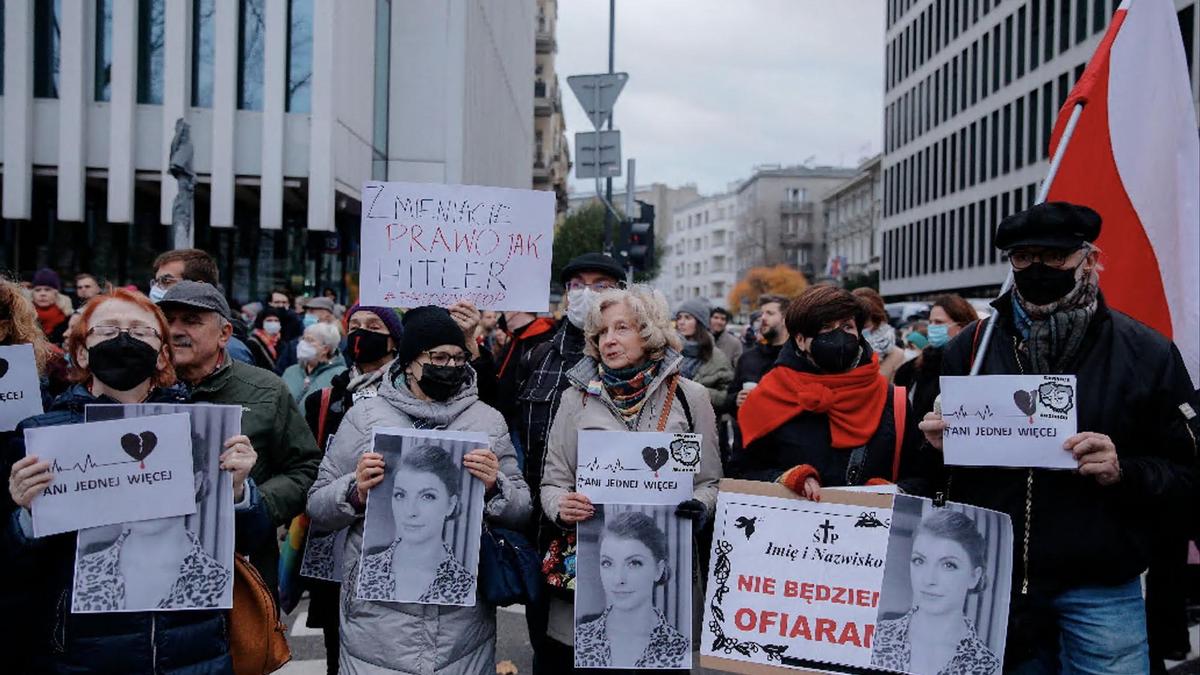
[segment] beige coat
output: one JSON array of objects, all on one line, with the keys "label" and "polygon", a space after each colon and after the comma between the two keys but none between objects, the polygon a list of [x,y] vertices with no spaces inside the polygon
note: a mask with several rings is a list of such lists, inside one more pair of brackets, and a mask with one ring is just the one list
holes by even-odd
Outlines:
[{"label": "beige coat", "polygon": [[[646,403],[637,418],[627,424],[603,388],[599,387],[599,394],[588,394],[588,384],[599,379],[598,366],[593,358],[585,357],[567,374],[571,387],[564,392],[547,439],[547,454],[541,481],[540,501],[547,518],[558,520],[560,498],[575,489],[579,430],[635,431],[656,432],[667,395],[669,378],[678,373],[683,356],[669,350],[658,373],[650,385]],[[683,406],[676,399],[671,406],[664,432],[695,432],[703,435],[701,462],[694,480],[693,497],[706,505],[710,519],[715,509],[719,481],[722,476],[715,416],[707,390],[701,385],[681,377],[678,381],[675,398],[685,395],[693,424],[689,429]],[[548,636],[564,644],[573,645],[573,604],[552,596]],[[695,602],[694,609],[702,609],[702,603]]]}]

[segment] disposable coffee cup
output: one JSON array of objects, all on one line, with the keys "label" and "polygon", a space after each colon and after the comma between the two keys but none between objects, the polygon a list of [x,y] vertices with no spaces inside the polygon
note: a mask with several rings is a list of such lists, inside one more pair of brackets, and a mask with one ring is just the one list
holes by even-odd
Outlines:
[{"label": "disposable coffee cup", "polygon": [[742,391],[751,391],[757,387],[758,382],[745,382],[742,386]]}]

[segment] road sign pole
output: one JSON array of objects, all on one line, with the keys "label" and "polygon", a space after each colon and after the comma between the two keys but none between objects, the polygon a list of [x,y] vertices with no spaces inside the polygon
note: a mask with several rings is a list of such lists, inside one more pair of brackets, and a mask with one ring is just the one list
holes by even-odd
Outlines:
[{"label": "road sign pole", "polygon": [[[609,42],[608,73],[614,74],[615,18],[615,0],[610,0]],[[604,252],[611,254],[612,248],[613,215],[611,208],[606,211],[604,230],[605,235],[604,246]],[[605,199],[608,204],[612,204],[612,177],[606,177]],[[608,120],[608,129],[613,130],[613,113],[610,113]]]}]

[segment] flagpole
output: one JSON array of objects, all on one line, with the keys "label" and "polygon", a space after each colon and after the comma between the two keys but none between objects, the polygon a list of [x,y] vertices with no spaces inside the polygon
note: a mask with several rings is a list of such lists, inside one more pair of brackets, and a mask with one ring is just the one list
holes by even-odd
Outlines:
[{"label": "flagpole", "polygon": [[[1068,120],[1061,139],[1051,160],[1046,177],[1041,185],[1034,205],[1044,203],[1054,179],[1059,169],[1067,148],[1084,107],[1084,103],[1077,103],[1073,109]],[[994,329],[996,321],[987,321],[984,332],[979,345],[976,350],[976,356],[969,375],[975,376],[980,373]],[[1000,291],[1001,297],[1011,289],[1014,281],[1013,271],[1010,265],[1004,282]]]}]

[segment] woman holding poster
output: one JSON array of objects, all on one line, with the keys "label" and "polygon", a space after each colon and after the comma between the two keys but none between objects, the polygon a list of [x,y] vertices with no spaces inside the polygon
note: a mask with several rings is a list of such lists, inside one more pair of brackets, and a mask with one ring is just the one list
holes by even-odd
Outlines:
[{"label": "woman holding poster", "polygon": [[[680,503],[675,513],[693,519],[696,532],[715,509],[717,486],[722,472],[717,443],[715,415],[706,388],[679,375],[682,362],[679,335],[672,329],[666,300],[660,292],[641,284],[627,290],[610,290],[599,295],[585,321],[585,356],[567,375],[571,388],[564,393],[547,440],[547,455],[542,478],[540,500],[546,515],[568,529],[595,516],[595,508],[587,497],[575,492],[579,430],[649,431],[703,434],[703,442],[698,469],[694,477],[693,498]],[[570,672],[575,663],[573,602],[551,596],[546,654],[550,672]]]},{"label": "woman holding poster", "polygon": [[[35,639],[26,647],[31,672],[163,672],[168,671],[225,672],[232,669],[227,632],[228,618],[225,610],[203,610],[161,613],[137,612],[74,614],[69,601],[74,583],[76,532],[33,539],[30,505],[55,479],[48,463],[28,455],[13,465],[9,479],[9,494],[19,508],[8,516],[2,530],[4,554],[29,560],[40,573],[30,579],[32,597],[25,615]],[[85,405],[104,403],[188,403],[182,391],[172,387],[176,380],[166,320],[160,309],[142,294],[119,289],[90,301],[68,336],[76,385],[57,399],[47,413],[24,420],[17,430],[83,422]],[[221,468],[232,473],[236,499],[256,500],[248,475],[257,458],[246,437],[232,437],[220,459]],[[238,528],[251,525],[259,511],[238,509],[236,519]],[[16,439],[20,455],[25,455],[20,432]],[[145,649],[128,649],[129,644],[145,645]]]},{"label": "woman holding poster", "polygon": [[902,389],[891,387],[880,371],[879,360],[861,333],[869,315],[862,302],[848,291],[834,286],[812,287],[793,300],[784,314],[790,339],[781,352],[776,366],[767,373],[747,398],[738,415],[745,448],[733,456],[730,472],[740,478],[780,483],[807,499],[819,500],[821,486],[833,487],[896,482],[907,493],[923,494],[928,490],[927,474],[933,471],[937,459],[922,452],[923,439]]},{"label": "woman holding poster", "polygon": [[[314,529],[328,532],[348,528],[343,555],[345,567],[340,616],[340,672],[349,673],[391,671],[470,675],[495,670],[495,608],[479,600],[472,606],[403,603],[390,599],[359,600],[359,584],[371,585],[389,575],[394,598],[400,584],[417,583],[432,602],[447,602],[460,595],[467,576],[460,567],[445,566],[446,555],[440,535],[447,516],[456,508],[455,491],[440,476],[449,472],[441,456],[414,457],[418,468],[401,481],[389,481],[383,455],[373,451],[375,428],[392,427],[485,432],[492,450],[471,450],[453,470],[459,475],[463,467],[486,487],[483,512],[485,522],[517,531],[525,527],[531,511],[530,499],[504,419],[497,411],[481,401],[463,330],[446,309],[428,305],[410,310],[403,318],[403,339],[375,397],[362,399],[347,411],[321,464],[318,477],[309,494],[308,512]],[[371,555],[359,570],[368,492],[382,484],[392,490],[393,517],[404,510],[410,489],[426,498],[426,517],[416,518],[405,536],[412,542],[405,552],[420,555],[423,565],[391,554]],[[398,562],[404,562],[400,572],[392,573]]]},{"label": "woman holding poster", "polygon": [[872,666],[910,673],[936,673],[940,675],[988,675],[999,672],[1001,661],[979,637],[972,622],[964,616],[968,595],[985,592],[989,583],[985,565],[986,543],[972,519],[963,513],[946,508],[936,508],[923,519],[913,540],[910,566],[913,606],[903,617],[878,622],[872,654]]}]

